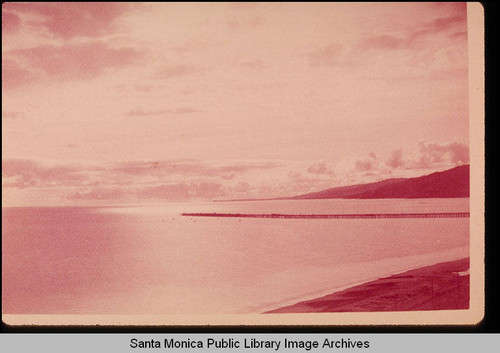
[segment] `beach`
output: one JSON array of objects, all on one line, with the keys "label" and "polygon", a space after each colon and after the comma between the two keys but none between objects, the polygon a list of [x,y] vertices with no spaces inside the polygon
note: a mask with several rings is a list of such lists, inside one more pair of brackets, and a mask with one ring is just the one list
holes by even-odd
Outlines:
[{"label": "beach", "polygon": [[398,311],[456,310],[469,308],[469,258],[464,258],[459,260],[440,263],[381,278],[315,299],[304,301],[288,306],[265,312],[268,313],[307,313],[330,312],[363,312]]}]

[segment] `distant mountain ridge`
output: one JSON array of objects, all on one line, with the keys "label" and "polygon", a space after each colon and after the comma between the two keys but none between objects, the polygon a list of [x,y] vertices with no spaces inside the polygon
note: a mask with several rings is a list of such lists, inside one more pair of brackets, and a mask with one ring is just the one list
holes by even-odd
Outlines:
[{"label": "distant mountain ridge", "polygon": [[469,197],[470,193],[470,165],[463,165],[451,169],[414,178],[407,178],[387,179],[382,181],[371,183],[331,188],[317,192],[290,197],[280,198],[289,200],[296,199],[332,199],[336,198],[351,199],[377,199],[400,198],[456,198]]}]

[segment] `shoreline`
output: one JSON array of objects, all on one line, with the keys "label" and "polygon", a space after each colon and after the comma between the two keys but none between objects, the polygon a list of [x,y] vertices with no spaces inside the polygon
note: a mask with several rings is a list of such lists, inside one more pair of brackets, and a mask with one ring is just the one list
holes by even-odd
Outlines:
[{"label": "shoreline", "polygon": [[450,310],[469,309],[470,288],[469,273],[470,261],[468,257],[462,259],[438,263],[398,273],[345,288],[327,295],[266,311],[263,313],[307,313],[330,312],[368,312],[401,311]]},{"label": "shoreline", "polygon": [[442,213],[392,213],[370,214],[253,214],[231,213],[181,213],[181,216],[190,217],[213,217],[228,218],[226,217],[235,218],[270,218],[293,219],[366,219],[389,218],[470,218],[470,212],[464,212],[446,213],[440,212]]}]

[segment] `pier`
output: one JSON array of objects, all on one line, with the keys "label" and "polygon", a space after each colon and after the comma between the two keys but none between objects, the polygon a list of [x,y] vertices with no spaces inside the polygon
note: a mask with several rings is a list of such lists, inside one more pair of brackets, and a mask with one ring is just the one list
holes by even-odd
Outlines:
[{"label": "pier", "polygon": [[398,213],[376,214],[251,214],[229,213],[182,213],[181,216],[200,217],[221,217],[244,218],[262,218],[295,219],[376,219],[399,218],[470,218],[470,212],[457,212],[455,213]]}]

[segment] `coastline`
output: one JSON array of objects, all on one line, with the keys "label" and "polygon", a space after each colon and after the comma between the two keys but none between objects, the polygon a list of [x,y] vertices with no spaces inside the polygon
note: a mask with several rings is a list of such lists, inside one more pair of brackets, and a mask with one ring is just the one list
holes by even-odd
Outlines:
[{"label": "coastline", "polygon": [[367,219],[402,218],[470,218],[470,212],[450,213],[439,213],[433,212],[435,213],[382,213],[376,214],[372,213],[366,214],[361,214],[357,213],[353,214],[275,214],[277,213],[269,214],[253,214],[231,213],[182,213],[181,216],[190,217],[215,217],[228,218],[226,217],[235,218],[269,218],[292,219]]},{"label": "coastline", "polygon": [[380,278],[357,285],[323,296],[313,299],[299,302],[273,310],[265,311],[265,313],[307,313],[330,312],[366,312],[391,311],[457,310],[469,308],[469,257],[463,259],[434,264]]}]

